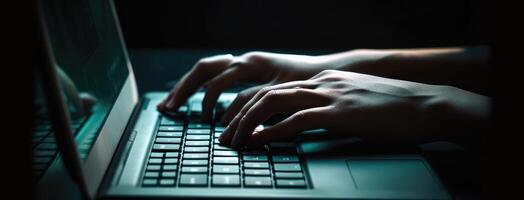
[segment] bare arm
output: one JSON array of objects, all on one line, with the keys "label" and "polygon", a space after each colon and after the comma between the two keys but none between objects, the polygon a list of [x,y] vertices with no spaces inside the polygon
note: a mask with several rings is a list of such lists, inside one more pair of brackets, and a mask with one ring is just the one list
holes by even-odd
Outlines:
[{"label": "bare arm", "polygon": [[379,76],[431,84],[450,85],[483,94],[489,95],[489,61],[490,49],[486,46],[476,46],[474,47],[459,47],[437,48],[413,49],[399,49],[377,50],[361,49],[334,54],[319,56],[328,68],[374,75]]}]

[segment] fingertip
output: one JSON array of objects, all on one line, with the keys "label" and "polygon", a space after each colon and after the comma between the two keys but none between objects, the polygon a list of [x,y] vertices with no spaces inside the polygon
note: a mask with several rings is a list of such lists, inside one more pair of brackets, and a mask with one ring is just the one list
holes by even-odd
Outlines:
[{"label": "fingertip", "polygon": [[158,111],[159,111],[163,112],[165,109],[165,100],[163,101],[158,104],[157,105],[156,107]]}]

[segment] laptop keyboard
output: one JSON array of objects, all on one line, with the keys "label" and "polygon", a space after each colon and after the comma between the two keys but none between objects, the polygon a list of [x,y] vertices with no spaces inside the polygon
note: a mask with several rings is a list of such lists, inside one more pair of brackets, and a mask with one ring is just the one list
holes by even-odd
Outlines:
[{"label": "laptop keyboard", "polygon": [[[50,119],[37,119],[34,126],[33,130],[32,141],[32,147],[33,151],[32,156],[32,163],[33,173],[37,181],[52,163],[56,156],[58,151],[57,146],[52,127]],[[72,121],[72,132],[76,134],[79,128],[82,124],[84,122],[84,118]]]},{"label": "laptop keyboard", "polygon": [[[183,106],[179,111],[185,117],[174,119],[161,117],[143,175],[142,182],[142,187],[237,187],[278,188],[309,188],[301,161],[294,145],[270,145],[262,149],[239,151],[220,145],[218,139],[225,127],[219,125],[200,123],[198,111],[195,115],[195,107],[191,111],[187,111],[187,106]],[[191,114],[185,115],[186,111]]]}]

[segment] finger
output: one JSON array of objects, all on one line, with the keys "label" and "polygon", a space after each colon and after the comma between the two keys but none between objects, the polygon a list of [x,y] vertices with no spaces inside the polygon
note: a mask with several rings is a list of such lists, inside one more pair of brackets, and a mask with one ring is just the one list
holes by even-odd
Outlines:
[{"label": "finger", "polygon": [[235,132],[238,122],[247,111],[250,108],[261,98],[267,93],[272,90],[279,89],[286,89],[300,87],[310,88],[315,87],[310,83],[303,81],[294,81],[271,86],[264,87],[257,92],[240,110],[233,119],[224,130],[219,139],[221,143],[226,145],[230,145],[232,137]]},{"label": "finger", "polygon": [[57,66],[56,68],[59,80],[63,89],[64,95],[66,97],[66,101],[71,102],[76,110],[76,114],[80,115],[78,116],[83,116],[85,111],[80,97],[79,92],[75,84],[71,78],[59,67]]},{"label": "finger", "polygon": [[[165,112],[168,111],[167,108],[167,103],[173,101],[175,88],[177,86],[176,84],[170,92],[169,92],[168,96],[157,105],[157,110],[161,112]],[[179,83],[181,83],[185,81],[190,74],[191,73],[185,73],[181,79],[180,79]]]},{"label": "finger", "polygon": [[284,89],[280,90],[273,90],[269,92],[262,98],[251,108],[246,113],[239,122],[236,130],[231,142],[231,146],[234,148],[239,148],[244,146],[256,127],[261,124],[275,114],[284,113],[294,113],[301,110],[328,105],[330,102],[330,98],[321,92],[308,89]]},{"label": "finger", "polygon": [[269,92],[275,90],[285,89],[298,88],[303,88],[314,89],[315,85],[315,84],[309,81],[291,81],[293,82],[288,82],[271,86],[265,87],[258,91],[254,96],[254,97],[249,100],[242,108],[239,113],[239,114],[244,115],[247,111],[250,108],[256,103],[265,95]]},{"label": "finger", "polygon": [[204,59],[198,62],[193,69],[182,78],[180,82],[175,85],[167,99],[164,103],[161,103],[162,108],[158,110],[171,111],[176,109],[182,104],[195,92],[201,87],[203,83],[219,74],[224,71],[227,67],[233,60],[233,56],[230,54],[226,55],[216,56]]},{"label": "finger", "polygon": [[329,125],[330,113],[333,108],[330,106],[323,107],[317,107],[304,110],[297,112],[284,120],[270,127],[264,129],[260,131],[254,132],[249,139],[248,146],[261,146],[267,144],[272,141],[296,135],[304,131],[310,130],[314,129],[325,128]]},{"label": "finger", "polygon": [[241,68],[235,67],[231,67],[226,70],[211,80],[207,84],[207,89],[204,97],[202,103],[203,112],[202,115],[202,119],[205,121],[211,121],[212,116],[214,107],[221,93],[226,89],[234,85],[235,82],[244,80],[247,78],[245,73],[242,73]]},{"label": "finger", "polygon": [[79,95],[82,101],[83,106],[85,111],[87,114],[91,114],[92,107],[95,105],[98,100],[97,98],[90,94],[85,92],[81,92]]},{"label": "finger", "polygon": [[234,100],[229,106],[223,115],[221,121],[222,124],[228,124],[232,120],[234,116],[238,114],[240,110],[257,92],[264,87],[268,87],[268,83],[263,85],[255,86],[242,91],[238,94]]}]

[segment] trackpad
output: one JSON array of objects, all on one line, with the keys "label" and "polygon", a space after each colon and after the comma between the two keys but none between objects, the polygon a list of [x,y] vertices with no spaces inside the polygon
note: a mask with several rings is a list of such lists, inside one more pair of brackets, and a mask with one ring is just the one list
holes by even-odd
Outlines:
[{"label": "trackpad", "polygon": [[434,190],[439,187],[439,185],[423,161],[419,159],[351,159],[346,161],[347,165],[358,189],[361,190],[424,190]]}]

